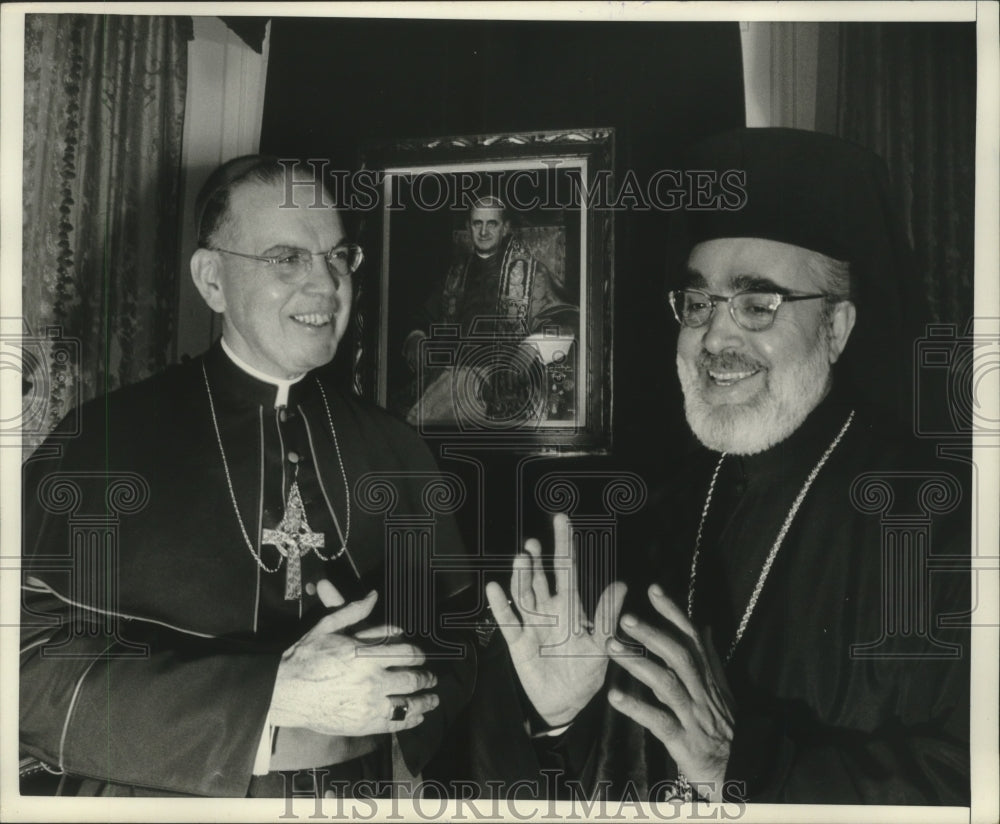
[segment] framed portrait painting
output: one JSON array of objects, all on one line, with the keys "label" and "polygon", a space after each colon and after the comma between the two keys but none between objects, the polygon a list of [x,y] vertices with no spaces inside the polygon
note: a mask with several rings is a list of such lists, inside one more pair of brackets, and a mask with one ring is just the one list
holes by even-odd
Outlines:
[{"label": "framed portrait painting", "polygon": [[512,446],[569,451],[604,451],[610,444],[611,395],[609,391],[613,262],[613,223],[611,211],[600,206],[613,183],[613,129],[582,129],[571,131],[502,134],[393,141],[371,146],[365,153],[364,166],[378,184],[378,219],[365,229],[363,241],[372,259],[359,301],[358,332],[354,379],[358,391],[416,426],[424,436],[506,442]]}]

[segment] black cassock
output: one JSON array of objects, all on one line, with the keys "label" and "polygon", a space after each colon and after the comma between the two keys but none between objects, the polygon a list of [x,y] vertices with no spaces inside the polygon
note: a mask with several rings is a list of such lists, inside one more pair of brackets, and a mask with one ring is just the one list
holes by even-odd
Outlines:
[{"label": "black cassock", "polygon": [[[969,662],[968,625],[970,524],[967,463],[930,457],[930,451],[896,436],[860,411],[807,493],[778,552],[743,635],[724,670],[735,699],[735,735],[726,777],[730,796],[758,802],[968,805],[969,801]],[[531,714],[498,633],[480,663],[507,672],[509,678],[481,678],[469,713],[482,728],[474,740],[493,744],[474,747],[474,769],[479,780],[538,780],[541,791],[564,796],[579,792],[631,799],[670,796],[677,769],[658,740],[609,706],[602,690],[562,736],[530,740],[518,718]],[[807,477],[847,419],[852,406],[831,395],[784,443],[752,457],[725,457],[704,527],[694,595],[694,623],[708,628],[721,658],[726,658],[761,570],[788,512]],[[685,609],[695,537],[718,454],[702,451],[651,497],[643,527],[619,542],[618,564],[630,586],[625,608],[662,624],[649,607],[646,587],[655,580]],[[612,663],[607,679],[655,704],[649,691]],[[495,708],[490,716],[478,711],[482,704]],[[938,626],[950,614],[955,625]]]},{"label": "black cassock", "polygon": [[[90,778],[88,792],[158,792],[243,797],[256,786],[251,775],[281,654],[326,611],[315,594],[286,599],[287,561],[274,545],[260,545],[262,530],[278,528],[293,481],[297,482],[311,531],[323,534],[323,546],[301,557],[301,585],[328,577],[348,601],[377,588],[380,598],[368,624],[389,620],[404,627],[413,641],[432,653],[441,704],[416,728],[397,735],[409,770],[421,771],[471,692],[476,664],[471,650],[439,628],[441,613],[470,583],[460,564],[433,563],[465,551],[448,510],[451,493],[427,448],[409,427],[310,374],[291,386],[286,408],[275,409],[276,388],[238,369],[217,344],[203,356],[81,407],[81,434],[70,437],[71,420],[24,464],[23,579],[20,734],[21,751],[71,775]],[[340,457],[352,492],[348,549],[340,553],[349,515]],[[409,539],[389,540],[400,523],[420,526]],[[387,766],[388,735],[375,754]],[[220,434],[213,425],[209,388]]]}]

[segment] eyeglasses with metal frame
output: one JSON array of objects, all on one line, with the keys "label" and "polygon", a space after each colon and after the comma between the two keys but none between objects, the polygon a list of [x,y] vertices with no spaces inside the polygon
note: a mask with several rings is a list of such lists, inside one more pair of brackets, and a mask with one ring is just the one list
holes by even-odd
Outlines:
[{"label": "eyeglasses with metal frame", "polygon": [[340,244],[325,252],[311,252],[307,250],[293,247],[281,248],[272,255],[258,255],[239,252],[212,246],[204,247],[210,250],[262,262],[274,267],[279,278],[286,283],[297,283],[305,280],[311,274],[314,257],[324,257],[329,273],[342,277],[349,277],[357,271],[364,259],[363,248],[356,243]]},{"label": "eyeglasses with metal frame", "polygon": [[726,303],[733,321],[742,329],[755,332],[768,330],[773,324],[779,307],[784,303],[833,297],[824,293],[793,295],[757,290],[745,290],[730,296],[714,295],[698,289],[670,290],[668,298],[675,317],[680,324],[689,328],[699,328],[710,322],[717,304]]}]

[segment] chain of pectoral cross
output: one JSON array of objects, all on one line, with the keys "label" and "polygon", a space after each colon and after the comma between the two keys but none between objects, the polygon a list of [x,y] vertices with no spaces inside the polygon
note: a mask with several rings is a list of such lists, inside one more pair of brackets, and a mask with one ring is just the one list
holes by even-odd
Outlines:
[{"label": "chain of pectoral cross", "polygon": [[297,482],[298,466],[295,475],[289,492],[288,499],[282,519],[275,529],[265,528],[262,535],[262,545],[274,545],[287,561],[285,591],[285,600],[298,600],[301,596],[302,586],[301,559],[312,550],[324,561],[340,556],[346,549],[346,543],[334,556],[324,557],[319,550],[325,547],[325,534],[313,532],[310,528]]},{"label": "chain of pectoral cross", "polygon": [[[344,486],[346,526],[341,538],[342,546],[336,553],[328,557],[322,555],[319,549],[325,546],[325,535],[311,532],[297,483],[298,467],[297,466],[282,520],[275,529],[263,529],[261,548],[265,544],[274,545],[287,561],[285,600],[298,600],[301,596],[301,558],[313,550],[324,562],[346,554],[351,530],[350,485],[326,393],[321,382],[315,378],[326,415]],[[215,435],[234,513],[246,546],[259,567],[267,573],[278,572],[281,561],[272,569],[265,564],[249,535],[240,512],[223,444],[206,366],[203,361],[201,367]],[[337,525],[337,518],[331,507],[330,513]]]}]

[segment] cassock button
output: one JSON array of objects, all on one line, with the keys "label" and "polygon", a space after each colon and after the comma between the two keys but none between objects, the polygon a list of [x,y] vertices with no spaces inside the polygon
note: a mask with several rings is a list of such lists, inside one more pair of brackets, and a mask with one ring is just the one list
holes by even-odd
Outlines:
[{"label": "cassock button", "polygon": [[287,458],[290,463],[295,464],[299,462],[300,458],[299,454],[294,451],[288,451]]},{"label": "cassock button", "polygon": [[316,585],[312,582],[308,582],[305,586],[305,590],[308,596],[313,596],[316,594]]},{"label": "cassock button", "polygon": [[283,423],[287,421],[288,417],[288,414],[285,408],[280,408],[278,414],[279,421]]}]

